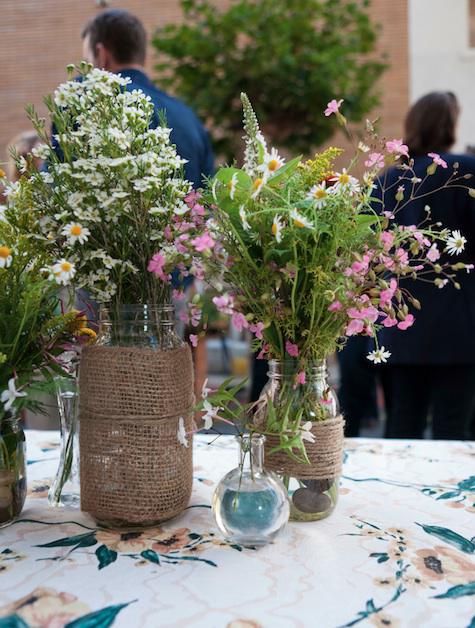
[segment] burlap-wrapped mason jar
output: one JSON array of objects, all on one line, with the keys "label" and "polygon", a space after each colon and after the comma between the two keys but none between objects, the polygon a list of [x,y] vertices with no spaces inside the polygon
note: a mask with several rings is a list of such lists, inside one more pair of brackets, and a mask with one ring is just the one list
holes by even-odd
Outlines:
[{"label": "burlap-wrapped mason jar", "polygon": [[81,358],[79,381],[80,462],[81,509],[89,513],[102,525],[109,527],[140,527],[151,526],[177,515],[188,505],[192,487],[192,437],[180,438],[179,434],[192,432],[193,384],[193,368],[190,348],[175,334],[174,313],[172,306],[156,307],[144,305],[123,306],[114,317],[105,307],[101,309],[98,342],[84,349]]}]

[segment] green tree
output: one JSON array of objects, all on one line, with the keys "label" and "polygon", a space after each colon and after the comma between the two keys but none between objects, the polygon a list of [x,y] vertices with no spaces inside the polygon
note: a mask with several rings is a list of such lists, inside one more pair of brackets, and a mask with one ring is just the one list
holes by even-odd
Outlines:
[{"label": "green tree", "polygon": [[386,66],[374,56],[377,29],[371,20],[368,0],[233,0],[229,8],[220,11],[208,0],[181,0],[184,19],[181,25],[171,24],[157,30],[153,42],[159,56],[156,67],[159,83],[185,100],[213,128],[216,150],[229,159],[236,151],[236,141],[240,135],[242,112],[239,96],[241,92],[247,93],[267,135],[278,145],[306,154],[329,138],[334,129],[321,113],[332,98],[345,98],[345,114],[350,121],[358,121],[378,103],[377,80]]}]

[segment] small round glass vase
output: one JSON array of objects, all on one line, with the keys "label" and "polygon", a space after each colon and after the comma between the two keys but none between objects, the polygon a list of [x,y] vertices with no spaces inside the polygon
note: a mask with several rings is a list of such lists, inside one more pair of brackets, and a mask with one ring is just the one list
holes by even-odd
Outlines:
[{"label": "small round glass vase", "polygon": [[25,501],[27,489],[26,478],[25,436],[17,416],[7,413],[0,421],[0,528],[12,522],[20,515]]},{"label": "small round glass vase", "polygon": [[265,436],[253,434],[236,437],[240,446],[238,467],[226,474],[219,483],[213,495],[212,509],[218,527],[226,539],[244,546],[261,546],[272,542],[285,527],[289,517],[289,504],[286,490],[282,482],[275,474],[264,469],[263,462]]}]

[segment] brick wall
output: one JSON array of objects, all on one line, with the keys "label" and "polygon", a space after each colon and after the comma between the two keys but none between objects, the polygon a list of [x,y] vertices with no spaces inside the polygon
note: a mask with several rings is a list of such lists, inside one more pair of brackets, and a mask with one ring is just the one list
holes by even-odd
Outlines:
[{"label": "brick wall", "polygon": [[[99,10],[95,0],[1,0],[0,43],[3,82],[0,91],[0,162],[6,158],[6,148],[9,140],[20,131],[31,129],[24,112],[25,103],[32,102],[44,116],[42,97],[53,90],[65,77],[65,67],[68,63],[80,60],[81,54],[80,30],[85,21]],[[400,136],[402,116],[407,106],[408,100],[407,0],[373,0],[372,12],[375,20],[383,26],[379,49],[386,52],[392,67],[385,74],[381,82],[382,106],[379,110],[384,121],[383,130],[389,136]],[[141,18],[150,33],[157,25],[179,20],[181,13],[178,0],[118,0],[110,3],[111,6],[127,8]],[[216,0],[217,6],[223,6],[227,0]],[[154,60],[150,54],[149,63]]]}]

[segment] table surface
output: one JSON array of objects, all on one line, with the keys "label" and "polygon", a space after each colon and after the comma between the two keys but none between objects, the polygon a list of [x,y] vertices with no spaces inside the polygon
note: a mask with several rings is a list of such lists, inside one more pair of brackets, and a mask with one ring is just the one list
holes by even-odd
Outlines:
[{"label": "table surface", "polygon": [[254,551],[224,542],[216,530],[209,505],[215,483],[237,463],[236,442],[231,438],[196,437],[194,447],[194,489],[190,506],[181,517],[143,533],[123,534],[97,529],[89,516],[75,509],[50,509],[45,496],[58,459],[59,435],[54,432],[27,432],[29,495],[20,520],[0,531],[0,622],[0,627],[102,627],[146,628],[191,626],[202,628],[283,628],[291,627],[330,628],[356,626],[475,628],[475,442],[347,440],[340,501],[331,518],[315,523],[292,523],[274,544]]}]

